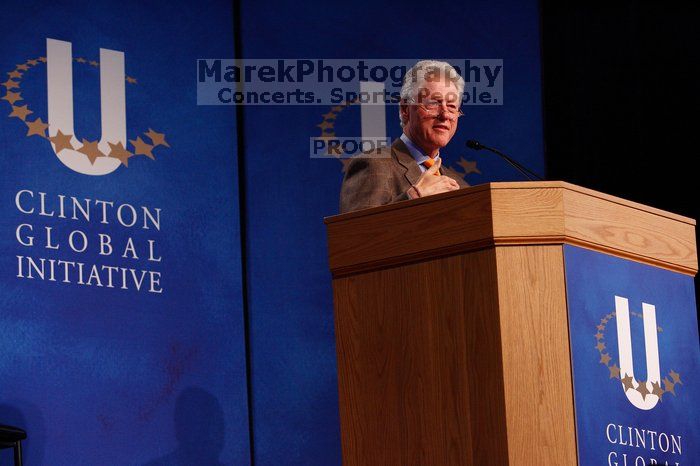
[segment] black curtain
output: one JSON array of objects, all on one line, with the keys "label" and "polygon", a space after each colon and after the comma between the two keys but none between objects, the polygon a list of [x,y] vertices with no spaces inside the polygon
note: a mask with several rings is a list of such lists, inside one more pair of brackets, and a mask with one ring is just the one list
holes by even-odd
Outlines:
[{"label": "black curtain", "polygon": [[700,38],[698,22],[700,10],[697,4],[688,2],[680,6],[659,2],[655,4],[623,0],[596,6],[588,2],[575,5],[567,2],[541,0],[541,12],[546,161],[548,179],[560,179],[683,215],[698,219],[697,185],[699,181],[698,171],[690,168],[700,155],[696,141],[700,133],[698,101],[699,85],[697,72]]}]

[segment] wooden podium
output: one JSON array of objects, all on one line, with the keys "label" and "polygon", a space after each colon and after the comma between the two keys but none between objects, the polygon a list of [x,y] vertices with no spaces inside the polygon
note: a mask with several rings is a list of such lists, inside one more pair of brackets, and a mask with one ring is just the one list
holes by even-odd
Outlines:
[{"label": "wooden podium", "polygon": [[490,183],[431,197],[326,218],[329,258],[333,279],[343,462],[345,466],[394,465],[574,465],[578,463],[563,248],[569,244],[690,275],[697,273],[694,220],[562,182]]}]

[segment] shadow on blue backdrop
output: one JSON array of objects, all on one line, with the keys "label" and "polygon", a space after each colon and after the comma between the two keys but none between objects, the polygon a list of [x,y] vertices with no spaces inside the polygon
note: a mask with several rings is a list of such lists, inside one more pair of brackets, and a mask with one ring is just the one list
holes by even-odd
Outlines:
[{"label": "shadow on blue backdrop", "polygon": [[173,452],[149,462],[144,466],[185,466],[190,465],[213,466],[221,466],[220,457],[224,444],[226,427],[222,408],[219,400],[206,390],[196,387],[188,387],[178,395],[175,405],[174,418],[177,446]]}]

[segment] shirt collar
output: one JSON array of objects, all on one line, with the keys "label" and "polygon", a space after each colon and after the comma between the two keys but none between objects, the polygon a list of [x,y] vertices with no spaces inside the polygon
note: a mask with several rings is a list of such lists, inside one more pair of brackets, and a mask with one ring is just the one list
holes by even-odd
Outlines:
[{"label": "shirt collar", "polygon": [[[400,138],[406,146],[410,154],[414,159],[418,165],[422,166],[423,162],[430,158],[416,145],[415,145],[405,133],[402,133]],[[439,153],[435,157],[439,157]]]}]

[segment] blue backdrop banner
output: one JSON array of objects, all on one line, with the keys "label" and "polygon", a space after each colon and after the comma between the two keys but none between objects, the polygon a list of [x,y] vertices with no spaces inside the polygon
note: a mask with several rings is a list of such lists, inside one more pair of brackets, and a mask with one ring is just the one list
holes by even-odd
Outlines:
[{"label": "blue backdrop banner", "polygon": [[692,277],[566,245],[565,255],[579,460],[580,465],[643,466],[652,464],[681,465],[696,465],[700,456],[700,405],[695,398],[698,394],[700,363],[695,296]]},{"label": "blue backdrop banner", "polygon": [[249,449],[241,275],[235,124],[233,107],[197,107],[194,69],[198,57],[233,55],[232,5],[224,1],[88,2],[4,1],[0,48],[0,148],[0,309],[0,422],[25,427],[30,434],[25,446],[27,464],[75,465],[120,464],[249,464]]},{"label": "blue backdrop banner", "polygon": [[[312,138],[338,137],[357,138],[364,136],[396,138],[401,134],[397,105],[375,105],[368,109],[357,101],[318,105],[244,105],[244,153],[245,161],[247,252],[249,277],[251,379],[256,465],[341,465],[332,297],[323,217],[337,213],[344,164],[339,159],[319,157],[313,150]],[[303,2],[241,3],[241,53],[244,60],[283,59],[305,59],[311,62],[339,60],[379,59],[389,64],[406,59],[459,59],[458,65],[484,58],[501,64],[503,100],[493,105],[466,105],[454,140],[441,153],[445,164],[471,184],[502,180],[521,180],[521,176],[499,158],[483,153],[469,153],[463,143],[473,138],[502,149],[533,170],[543,172],[543,152],[540,80],[539,14],[537,1],[403,2],[381,2],[362,0],[351,3]]]}]

